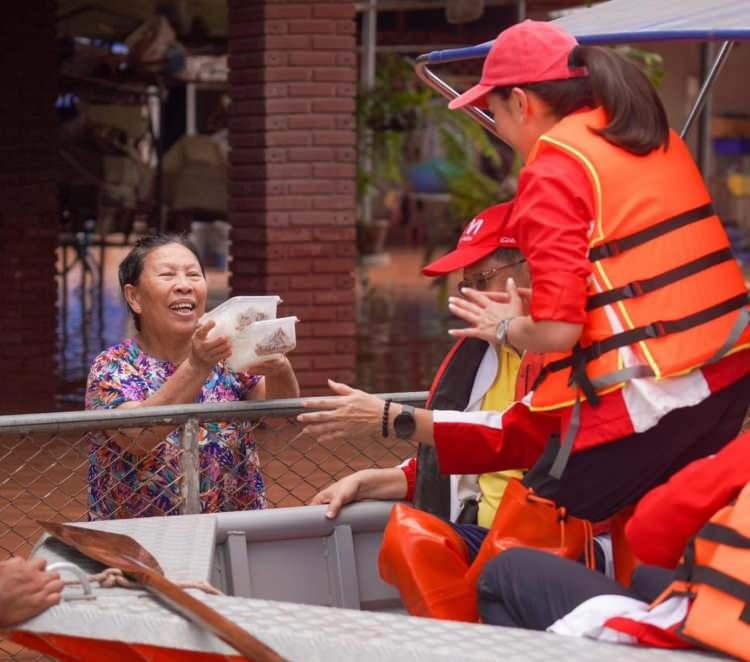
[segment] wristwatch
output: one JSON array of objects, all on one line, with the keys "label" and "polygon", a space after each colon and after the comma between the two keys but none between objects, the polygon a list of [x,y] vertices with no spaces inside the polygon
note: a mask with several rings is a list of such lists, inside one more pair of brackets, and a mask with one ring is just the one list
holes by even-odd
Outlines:
[{"label": "wristwatch", "polygon": [[404,404],[402,407],[402,411],[394,418],[394,429],[397,437],[401,439],[409,439],[414,432],[416,427],[416,421],[414,415],[414,407],[410,405]]},{"label": "wristwatch", "polygon": [[501,345],[508,343],[508,334],[510,322],[516,318],[512,317],[507,319],[502,320],[498,325],[495,336],[496,343]]}]

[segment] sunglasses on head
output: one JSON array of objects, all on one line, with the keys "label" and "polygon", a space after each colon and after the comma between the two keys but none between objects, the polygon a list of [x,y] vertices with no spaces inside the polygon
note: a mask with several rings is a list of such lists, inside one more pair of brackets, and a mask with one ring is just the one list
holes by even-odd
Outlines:
[{"label": "sunglasses on head", "polygon": [[458,288],[459,292],[465,288],[470,288],[482,291],[486,290],[489,282],[498,275],[501,271],[513,268],[525,262],[525,257],[515,262],[505,265],[495,267],[479,273],[472,278],[461,280],[458,284]]}]

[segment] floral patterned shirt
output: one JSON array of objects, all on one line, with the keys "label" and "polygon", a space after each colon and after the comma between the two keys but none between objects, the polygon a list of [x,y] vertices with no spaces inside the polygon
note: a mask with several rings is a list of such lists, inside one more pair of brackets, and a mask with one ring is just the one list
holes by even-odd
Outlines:
[{"label": "floral patterned shirt", "polygon": [[[96,520],[179,514],[181,501],[180,437],[183,429],[179,427],[171,433],[149,454],[139,457],[125,451],[104,432],[90,433],[89,438],[89,461],[88,485],[89,519]],[[201,512],[211,512],[257,509],[265,507],[265,493],[250,421],[203,423],[199,429],[200,489]],[[86,392],[86,409],[113,409],[129,401],[143,401],[158,391],[177,368],[173,363],[147,355],[132,338],[106,350],[97,356],[89,373]],[[262,377],[243,373],[234,373],[219,362],[203,386],[196,402],[242,401]]]}]

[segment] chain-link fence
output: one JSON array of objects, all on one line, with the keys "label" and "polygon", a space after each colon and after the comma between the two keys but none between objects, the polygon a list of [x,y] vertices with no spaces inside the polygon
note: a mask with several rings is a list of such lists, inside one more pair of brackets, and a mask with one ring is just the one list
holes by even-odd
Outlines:
[{"label": "chain-link fence", "polygon": [[[322,443],[308,435],[294,417],[305,410],[300,399],[289,400],[210,404],[10,416],[0,416],[0,559],[13,555],[27,556],[42,532],[36,520],[68,522],[100,517],[128,517],[197,513],[203,510],[235,510],[256,507],[264,502],[269,508],[306,504],[320,489],[352,471],[372,467],[392,467],[415,453],[414,444],[394,437],[355,437]],[[382,394],[393,401],[422,405],[427,393]],[[0,640],[0,659],[29,659],[13,645]],[[265,499],[260,481],[265,484]]]}]

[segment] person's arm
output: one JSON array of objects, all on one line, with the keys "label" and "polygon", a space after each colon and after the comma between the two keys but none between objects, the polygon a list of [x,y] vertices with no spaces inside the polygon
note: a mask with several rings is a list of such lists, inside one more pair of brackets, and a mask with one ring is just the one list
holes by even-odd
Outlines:
[{"label": "person's arm", "polygon": [[514,286],[508,298],[498,295],[490,297],[471,290],[467,291],[468,305],[462,305],[460,299],[451,299],[451,311],[471,325],[468,329],[454,330],[452,335],[476,337],[494,343],[499,321],[515,317],[510,324],[508,339],[515,348],[539,353],[568,351],[579,340],[586,317],[587,288],[591,270],[588,254],[591,228],[594,222],[595,210],[593,189],[583,168],[576,161],[562,153],[548,149],[542,151],[535,161],[521,171],[510,223],[510,231],[516,234],[521,252],[528,261],[532,280],[532,287],[527,313]]},{"label": "person's arm", "polygon": [[718,510],[733,500],[750,480],[750,431],[734,440],[715,455],[692,462],[661,485],[650,492],[639,502],[633,515],[626,526],[626,536],[635,555],[644,563],[670,568],[676,567],[688,542]]},{"label": "person's arm", "polygon": [[0,563],[0,629],[15,626],[37,615],[50,607],[59,603],[64,585],[58,573],[46,571],[46,559],[25,560],[19,557],[14,557]]},{"label": "person's arm", "polygon": [[[87,402],[90,408],[108,408],[127,409],[176,404],[188,404],[194,402],[204,384],[216,364],[231,355],[231,342],[222,336],[208,341],[207,334],[214,325],[213,320],[197,328],[191,342],[191,352],[187,359],[180,364],[158,391],[147,396],[143,379],[132,366],[124,364],[113,366],[93,364],[87,388]],[[135,455],[141,456],[153,451],[175,428],[174,424],[144,428],[123,428],[110,431],[110,437],[122,448]]]},{"label": "person's arm", "polygon": [[325,517],[332,519],[336,517],[343,506],[354,501],[366,499],[384,499],[388,500],[403,499],[407,496],[407,478],[401,467],[381,469],[369,469],[361,470],[343,478],[316,494],[310,505],[329,504]]},{"label": "person's arm", "polygon": [[509,320],[506,332],[505,343],[531,353],[562,352],[568,351],[580,338],[583,328],[583,324],[554,320],[535,320],[527,313],[525,302],[513,279],[508,279],[506,286],[507,293],[485,293],[468,288],[463,290],[463,297],[449,297],[449,305],[451,312],[471,325],[469,328],[448,330],[450,334],[456,337],[475,337],[490,343],[496,343],[498,327],[503,320]]},{"label": "person's arm", "polygon": [[[516,404],[504,412],[468,412],[414,409],[416,427],[409,441],[436,447],[440,460],[442,473],[482,473],[533,465],[541,452],[551,431],[559,430],[559,421],[553,417],[550,425],[545,425],[546,417],[533,415],[524,404]],[[378,397],[330,380],[329,387],[341,397],[306,401],[304,407],[316,410],[298,415],[297,420],[306,425],[305,431],[322,442],[368,437],[376,442],[383,441],[382,428],[385,403]],[[388,415],[388,434],[394,435],[394,420],[402,410],[402,404],[390,403]]]}]

